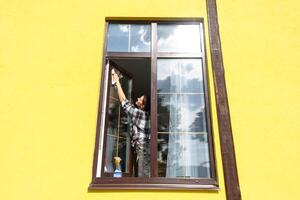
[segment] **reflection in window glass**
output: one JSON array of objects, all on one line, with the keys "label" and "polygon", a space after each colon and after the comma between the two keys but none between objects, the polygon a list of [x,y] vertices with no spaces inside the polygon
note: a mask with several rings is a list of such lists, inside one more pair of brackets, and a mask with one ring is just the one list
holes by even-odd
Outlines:
[{"label": "reflection in window glass", "polygon": [[129,25],[125,24],[111,24],[109,25],[108,34],[108,42],[107,51],[124,52],[124,51],[127,52],[129,47]]},{"label": "reflection in window glass", "polygon": [[172,25],[168,24],[166,25],[159,24],[158,27],[158,41],[157,39],[158,52],[180,52],[197,53],[201,52],[200,35],[200,25],[191,24],[187,25]]},{"label": "reflection in window glass", "polygon": [[109,24],[108,34],[108,38],[107,51],[114,52],[150,52],[151,35],[150,26],[151,25],[139,24]]},{"label": "reflection in window glass", "polygon": [[202,63],[202,59],[161,59],[157,61],[159,65],[157,73],[157,87],[159,93],[179,93],[177,92],[186,93],[203,93],[203,80]]},{"label": "reflection in window glass", "polygon": [[159,176],[173,178],[210,178],[210,172],[206,121],[205,102],[203,91],[203,77],[201,59],[159,59],[157,67],[157,96],[158,102],[157,106],[158,118],[158,152]]},{"label": "reflection in window glass", "polygon": [[150,25],[130,25],[131,27],[131,32],[130,47],[130,51],[133,52],[150,52],[150,43],[151,39],[150,30]]},{"label": "reflection in window glass", "polygon": [[160,177],[177,178],[210,178],[210,167],[209,160],[207,134],[172,133],[174,134],[158,134],[158,174]]},{"label": "reflection in window glass", "polygon": [[207,132],[206,128],[204,104],[204,99],[202,94],[189,95],[167,94],[159,94],[158,97],[158,130],[160,132]]}]

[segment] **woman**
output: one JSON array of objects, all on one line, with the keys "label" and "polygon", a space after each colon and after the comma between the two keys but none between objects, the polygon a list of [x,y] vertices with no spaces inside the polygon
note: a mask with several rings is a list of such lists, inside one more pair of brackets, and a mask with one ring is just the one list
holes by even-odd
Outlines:
[{"label": "woman", "polygon": [[149,112],[148,114],[149,102],[147,96],[143,95],[136,100],[135,104],[136,106],[129,102],[126,97],[124,93],[117,74],[113,72],[112,79],[115,83],[118,93],[119,99],[122,105],[122,107],[125,112],[129,117],[131,122],[130,128],[131,144],[137,156],[137,161],[136,159],[137,165],[138,177],[149,177],[150,173],[150,146],[149,142],[150,137],[149,124]]}]

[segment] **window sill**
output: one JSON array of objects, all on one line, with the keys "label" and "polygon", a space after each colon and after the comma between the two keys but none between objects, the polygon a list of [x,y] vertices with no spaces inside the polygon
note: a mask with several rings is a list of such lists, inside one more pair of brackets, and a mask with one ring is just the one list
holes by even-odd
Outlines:
[{"label": "window sill", "polygon": [[122,178],[118,179],[114,178],[98,178],[90,184],[88,189],[92,192],[99,190],[194,190],[211,191],[216,192],[220,190],[220,189],[215,181],[210,179],[198,180],[189,183],[185,183],[181,180],[176,180],[170,181],[170,179],[163,181],[161,179],[153,178],[143,179],[137,178],[131,179],[133,178]]}]

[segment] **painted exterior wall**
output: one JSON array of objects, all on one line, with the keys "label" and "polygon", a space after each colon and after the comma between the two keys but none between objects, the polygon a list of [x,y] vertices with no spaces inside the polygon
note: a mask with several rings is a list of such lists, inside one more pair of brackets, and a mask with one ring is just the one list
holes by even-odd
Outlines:
[{"label": "painted exterior wall", "polygon": [[[225,200],[225,194],[215,107],[212,100],[215,145],[217,165],[220,187],[220,192],[154,191],[116,191],[88,192],[87,188],[91,180],[93,156],[101,72],[105,16],[134,17],[204,17],[207,36],[206,9],[204,0],[161,1],[157,0],[97,1],[68,0],[38,1],[33,0],[21,1],[0,1],[0,159],[0,198],[5,200],[58,199],[130,199],[134,198],[151,199],[188,199]],[[299,65],[300,40],[298,2],[294,0],[282,1],[277,0],[223,1],[218,0],[220,30],[233,130],[242,197],[244,200],[261,199],[279,200],[284,199],[295,200],[300,198],[298,186],[300,157],[299,136],[300,131],[298,119],[300,114]],[[210,58],[208,54],[210,85],[213,94]]]},{"label": "painted exterior wall", "polygon": [[299,37],[300,31],[300,14],[297,10],[300,1],[290,0],[285,1],[273,0],[258,1],[260,0],[244,1],[217,1],[218,5],[220,27],[227,86],[227,90],[229,97],[230,108],[237,160],[237,164],[243,199],[249,200],[258,199],[284,199],[295,200],[300,198],[300,192],[298,188],[300,175],[299,167],[300,163],[300,126],[299,122],[300,110],[300,64],[299,60],[300,52],[300,41]]}]

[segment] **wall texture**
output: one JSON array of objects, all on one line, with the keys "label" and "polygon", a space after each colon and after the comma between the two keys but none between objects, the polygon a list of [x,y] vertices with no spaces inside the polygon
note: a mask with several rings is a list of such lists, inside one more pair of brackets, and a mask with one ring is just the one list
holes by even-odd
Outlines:
[{"label": "wall texture", "polygon": [[[91,180],[95,133],[102,61],[102,50],[104,34],[104,20],[106,16],[137,17],[202,17],[206,18],[205,0],[184,0],[176,1],[143,0],[113,0],[109,1],[99,0],[65,0],[41,1],[33,0],[21,1],[13,0],[7,1],[1,0],[0,5],[0,159],[0,198],[5,200],[60,199],[130,199],[134,198],[151,199],[188,199],[225,200],[223,177],[215,109],[213,107],[213,117],[217,166],[220,185],[220,192],[152,191],[106,191],[89,193],[87,188]],[[300,160],[299,135],[300,130],[298,121],[300,100],[299,81],[299,26],[299,17],[296,0],[278,1],[280,0],[226,1],[218,0],[218,5],[220,28],[227,84],[242,196],[244,200],[261,199],[288,199],[295,200],[300,198],[300,192],[296,189],[300,174],[298,168]],[[213,88],[210,68],[210,86]]]},{"label": "wall texture", "polygon": [[286,199],[295,200],[300,198],[300,193],[297,187],[300,177],[299,167],[300,163],[300,126],[299,122],[300,110],[300,64],[299,60],[300,54],[300,24],[299,1],[293,0],[282,1],[278,0],[226,1],[218,0],[218,6],[220,29],[227,84],[237,159],[237,163],[243,200],[261,199],[265,200]]}]

